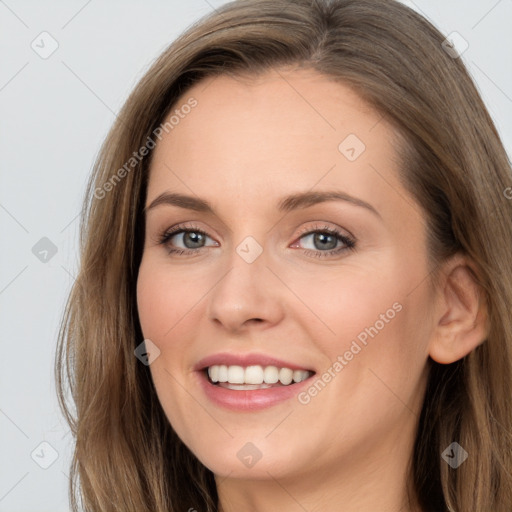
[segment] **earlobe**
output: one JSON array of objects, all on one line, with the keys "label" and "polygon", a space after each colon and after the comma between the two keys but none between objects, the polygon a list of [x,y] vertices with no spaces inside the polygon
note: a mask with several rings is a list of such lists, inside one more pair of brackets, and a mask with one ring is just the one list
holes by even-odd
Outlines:
[{"label": "earlobe", "polygon": [[439,304],[433,335],[429,347],[429,354],[432,359],[441,364],[450,364],[464,357],[479,345],[484,342],[488,334],[488,317],[484,291],[479,283],[473,268],[463,256],[456,256],[446,264],[439,286],[438,298]]}]

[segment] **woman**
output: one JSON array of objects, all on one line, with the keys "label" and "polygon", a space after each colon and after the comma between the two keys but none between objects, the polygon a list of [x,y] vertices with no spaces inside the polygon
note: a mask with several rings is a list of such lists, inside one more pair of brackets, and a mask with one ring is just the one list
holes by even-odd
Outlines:
[{"label": "woman", "polygon": [[[82,226],[81,267],[63,322],[56,365],[61,404],[77,440],[71,473],[80,478],[78,493],[87,510],[178,511],[300,510],[505,511],[512,507],[511,317],[512,295],[510,165],[495,128],[456,51],[435,28],[415,12],[392,0],[287,1],[249,0],[230,3],[190,28],[157,59],[130,96],[105,142],[90,181]],[[63,398],[68,378],[77,412],[74,417]],[[72,505],[77,510],[76,485],[71,483]]]}]

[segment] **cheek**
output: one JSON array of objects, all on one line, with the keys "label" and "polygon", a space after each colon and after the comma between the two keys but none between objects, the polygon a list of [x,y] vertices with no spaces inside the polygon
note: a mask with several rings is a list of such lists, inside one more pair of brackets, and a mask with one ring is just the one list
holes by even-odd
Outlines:
[{"label": "cheek", "polygon": [[145,338],[154,339],[159,339],[173,324],[173,316],[176,311],[175,305],[173,299],[174,294],[171,293],[164,279],[158,279],[158,275],[156,272],[148,271],[144,265],[141,265],[137,285],[137,305],[139,318],[143,334]]},{"label": "cheek", "polygon": [[[381,285],[376,290],[372,276],[367,279],[355,278],[353,284],[357,283],[357,290],[344,293],[342,289],[329,295],[332,299],[320,301],[321,294],[308,295],[317,304],[322,304],[322,310],[318,313],[335,333],[312,338],[326,357],[326,362],[317,378],[320,382],[315,381],[299,399],[308,411],[308,415],[329,426],[330,433],[342,436],[347,446],[356,446],[366,435],[380,440],[387,432],[408,419],[412,410],[420,414],[427,355],[428,323],[423,320],[426,296],[422,286],[408,296],[409,289],[393,273],[387,277],[381,276]],[[345,413],[350,410],[350,418]]]},{"label": "cheek", "polygon": [[358,337],[363,342],[369,336],[368,331],[375,334],[374,324],[379,332],[386,330],[389,325],[396,320],[403,297],[403,290],[391,267],[384,273],[381,268],[366,266],[357,268],[344,268],[343,273],[331,273],[328,277],[325,272],[301,277],[296,283],[294,290],[308,307],[310,313],[303,318],[303,328],[309,331],[314,323],[318,335],[312,337],[332,357],[349,349],[350,342]]},{"label": "cheek", "polygon": [[152,264],[149,258],[146,262],[143,258],[139,271],[137,286],[137,305],[140,323],[144,337],[151,339],[162,341],[173,333],[175,328],[183,317],[190,311],[197,302],[200,296],[200,289],[188,280],[184,281],[181,275],[181,279],[164,265]]},{"label": "cheek", "polygon": [[429,294],[427,285],[417,286],[424,274],[416,263],[391,254],[388,259],[377,265],[366,264],[358,268],[345,267],[343,275],[326,277],[319,275],[311,275],[298,281],[296,290],[298,297],[304,297],[311,313],[302,318],[302,325],[325,357],[325,371],[344,375],[343,379],[336,379],[345,391],[358,388],[364,382],[372,388],[383,385],[369,370],[382,377],[394,389],[404,388],[409,380],[413,389],[414,382],[421,374],[428,356],[427,348],[431,327],[428,321]]},{"label": "cheek", "polygon": [[[186,315],[197,301],[193,287],[186,286],[169,271],[154,263],[149,258],[141,263],[137,284],[137,303],[139,319],[144,338],[152,341],[160,348],[160,354],[149,367],[159,401],[170,423],[180,434],[181,439],[188,444],[194,437],[194,427],[196,420],[193,409],[186,406],[190,401],[190,397],[182,385],[187,343],[186,337],[181,335],[192,328]],[[178,343],[181,338],[184,343]]]}]

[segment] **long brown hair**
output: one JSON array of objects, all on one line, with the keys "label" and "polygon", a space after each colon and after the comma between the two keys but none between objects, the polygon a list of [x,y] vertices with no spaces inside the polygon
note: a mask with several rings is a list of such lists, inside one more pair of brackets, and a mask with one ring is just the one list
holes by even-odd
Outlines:
[{"label": "long brown hair", "polygon": [[[487,305],[490,330],[487,340],[458,362],[444,366],[429,360],[430,372],[411,464],[410,484],[424,511],[498,512],[512,510],[512,257],[512,203],[505,192],[512,184],[511,166],[494,125],[460,58],[454,58],[442,48],[444,36],[420,15],[394,0],[240,0],[228,4],[193,25],[154,62],[125,104],[102,147],[88,187],[81,223],[80,269],[69,299],[61,328],[55,366],[60,404],[76,439],[70,479],[70,496],[74,512],[81,502],[87,511],[159,512],[218,509],[214,475],[200,463],[175,434],[160,405],[147,367],[133,355],[143,338],[138,321],[135,288],[145,235],[143,212],[151,151],[140,157],[171,110],[187,100],[186,90],[202,78],[220,74],[249,75],[286,66],[307,67],[350,86],[397,128],[406,142],[399,150],[401,180],[425,213],[428,224],[430,262],[433,271],[447,257],[461,251],[474,262]],[[470,454],[467,460],[455,471],[441,459],[441,452],[455,440]],[[71,405],[66,398],[68,385],[71,391]]]}]

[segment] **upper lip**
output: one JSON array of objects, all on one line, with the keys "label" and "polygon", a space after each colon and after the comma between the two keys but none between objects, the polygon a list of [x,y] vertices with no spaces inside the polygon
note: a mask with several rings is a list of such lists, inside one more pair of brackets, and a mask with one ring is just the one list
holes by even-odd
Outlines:
[{"label": "upper lip", "polygon": [[214,365],[225,365],[229,366],[236,365],[244,367],[254,365],[259,365],[263,367],[270,366],[275,366],[279,368],[288,368],[292,370],[308,370],[314,372],[308,366],[285,361],[265,354],[249,353],[242,353],[238,354],[225,352],[213,354],[202,359],[195,365],[194,370],[203,370]]}]

